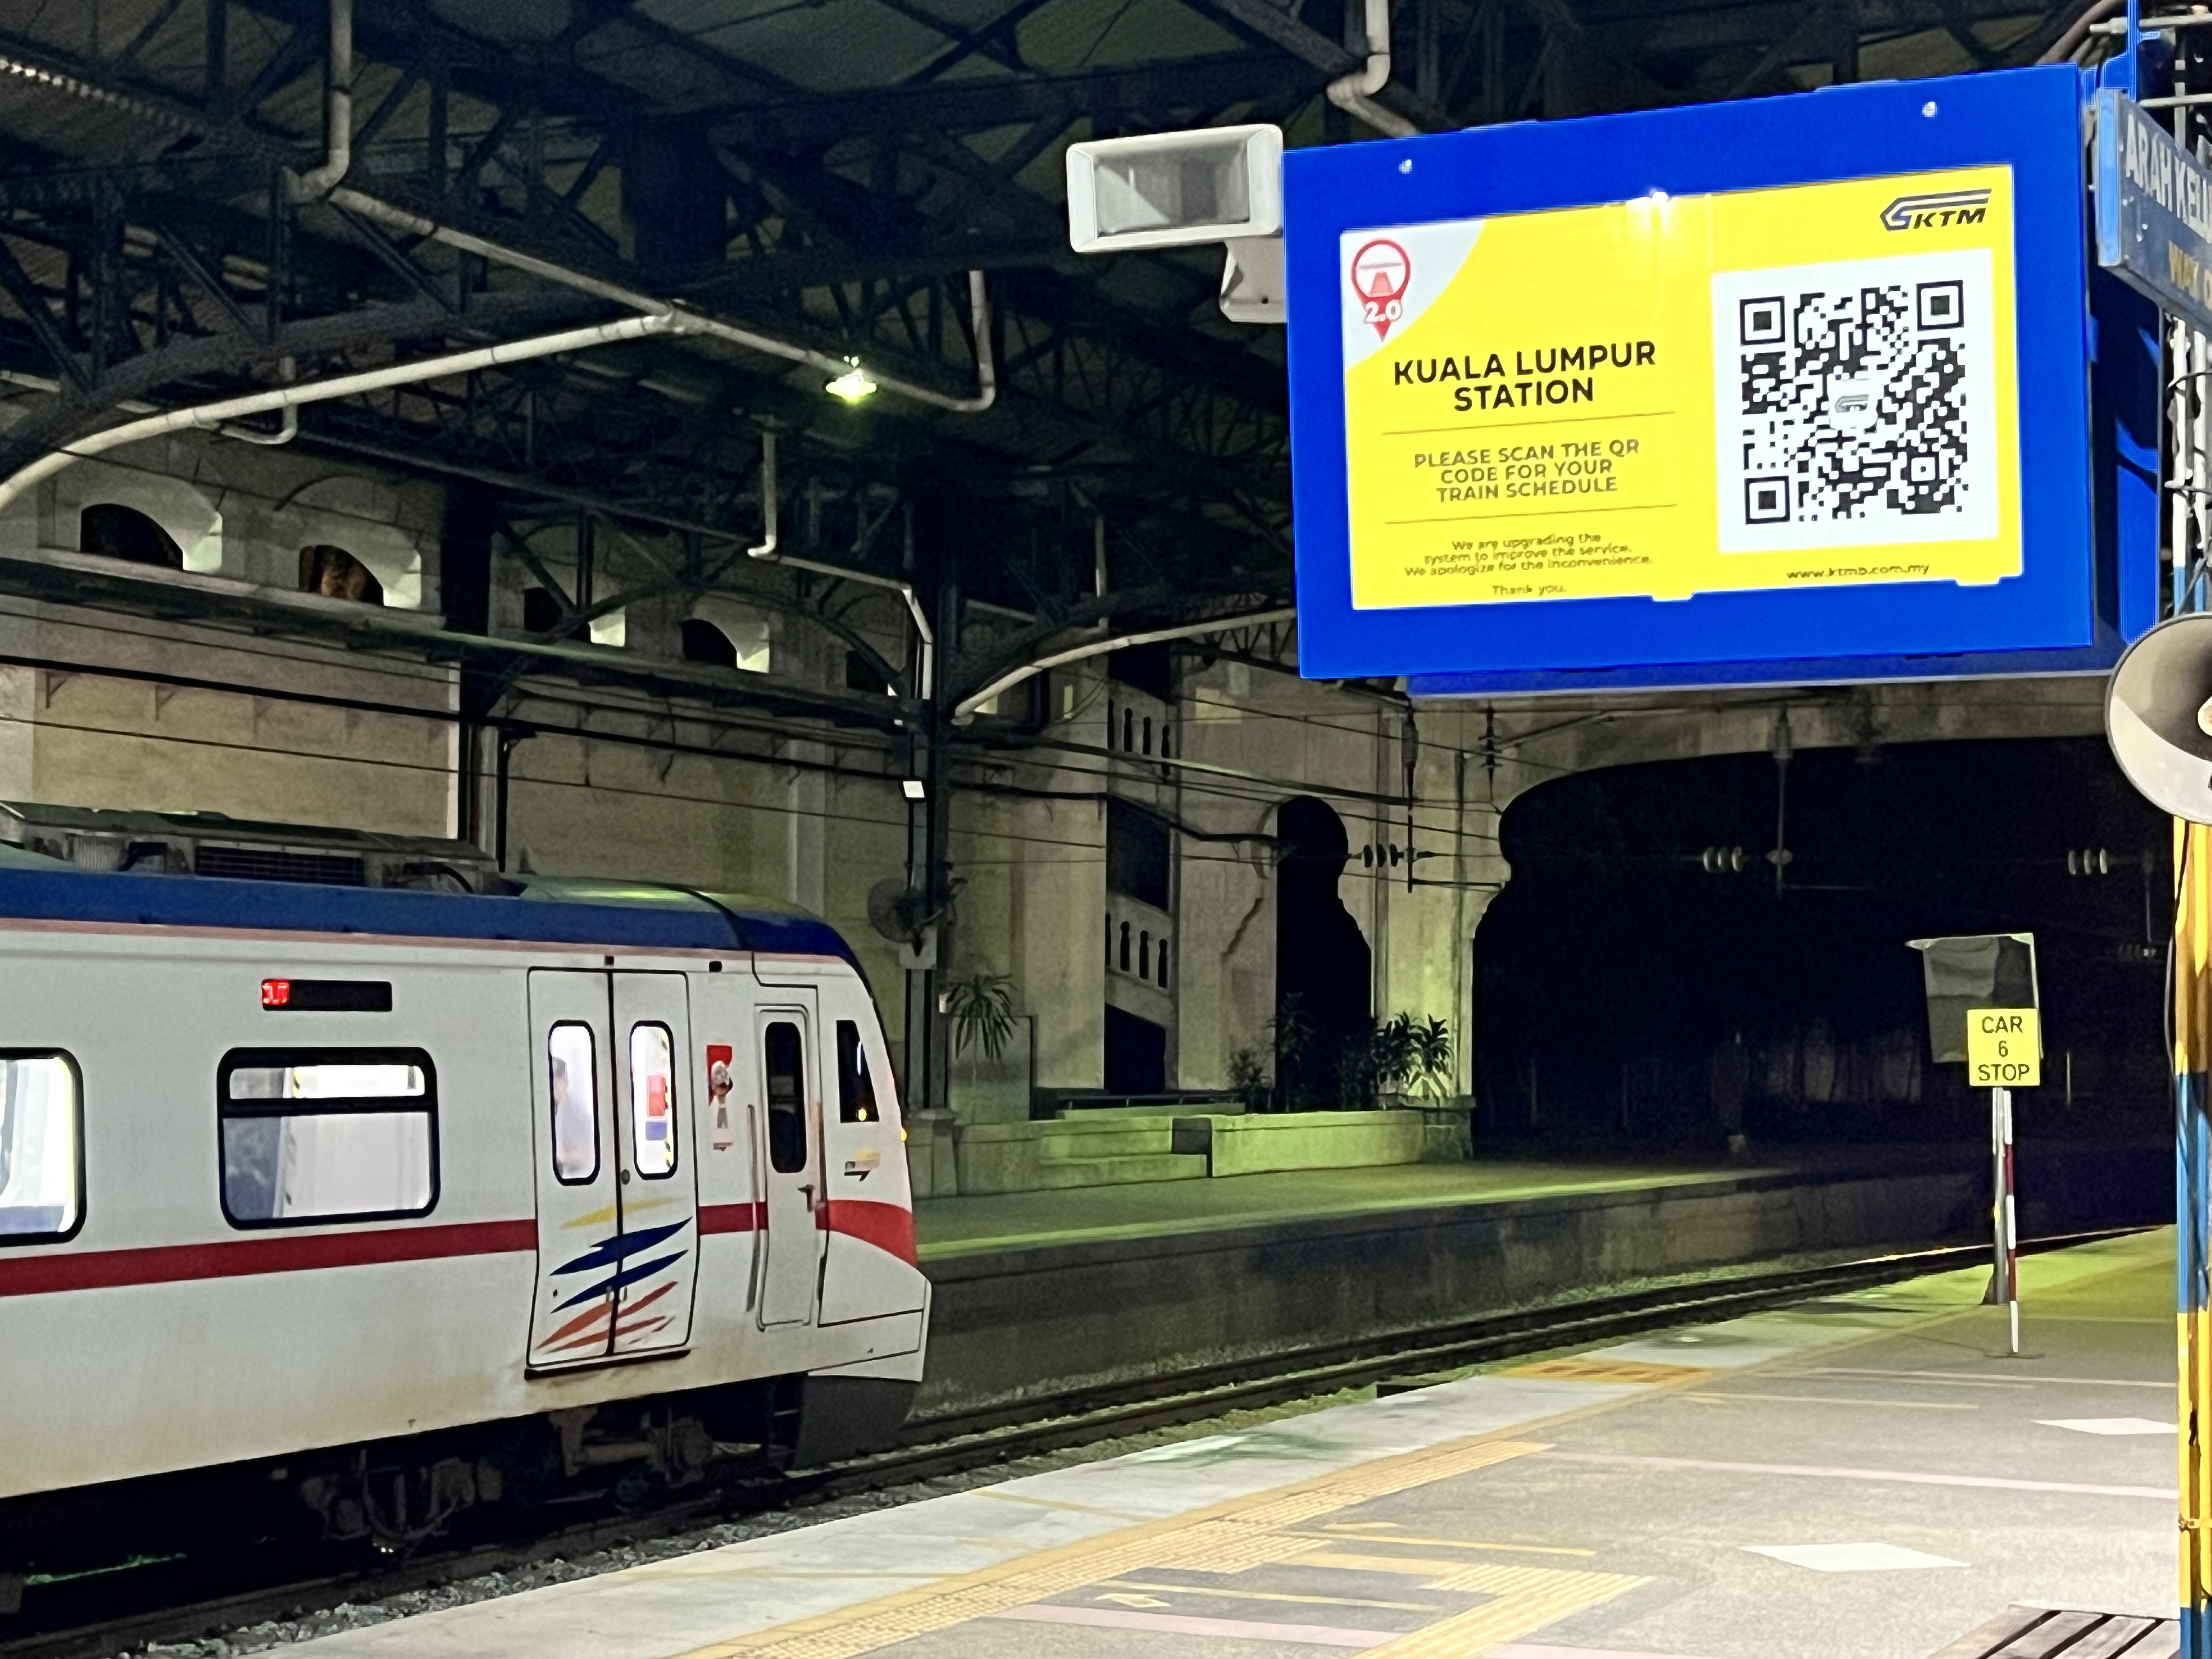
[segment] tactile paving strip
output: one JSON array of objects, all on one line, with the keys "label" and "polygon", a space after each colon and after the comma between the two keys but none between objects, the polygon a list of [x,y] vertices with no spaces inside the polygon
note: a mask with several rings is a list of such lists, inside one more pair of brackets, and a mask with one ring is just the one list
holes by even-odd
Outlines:
[{"label": "tactile paving strip", "polygon": [[1505,1370],[1500,1375],[1553,1380],[1661,1385],[1712,1374],[1708,1368],[1586,1358],[1545,1360]]},{"label": "tactile paving strip", "polygon": [[[1486,1571],[1496,1575],[1496,1600],[1365,1651],[1364,1659],[1461,1659],[1537,1631],[1571,1613],[1610,1599],[1647,1581],[1637,1576],[1540,1568],[1502,1567],[1492,1569],[1472,1568],[1455,1576],[1453,1587],[1480,1590],[1488,1586],[1470,1581]],[[1431,1588],[1445,1587],[1432,1580]]]},{"label": "tactile paving strip", "polygon": [[[695,1650],[684,1659],[852,1659],[909,1639],[1147,1568],[1231,1573],[1290,1559],[1321,1547],[1322,1540],[1279,1535],[1276,1529],[1297,1526],[1343,1509],[1548,1449],[1534,1443],[1478,1438],[1369,1462],[1288,1489],[1262,1493],[1192,1514],[1119,1532],[944,1582]],[[1501,1632],[1481,1640],[1507,1640],[1643,1581],[1617,1575],[1510,1566],[1493,1569],[1519,1588],[1477,1610]],[[1475,1638],[1456,1628],[1469,1614],[1430,1627],[1455,1645],[1407,1647],[1396,1641],[1376,1651],[1392,1659],[1459,1658]]]}]

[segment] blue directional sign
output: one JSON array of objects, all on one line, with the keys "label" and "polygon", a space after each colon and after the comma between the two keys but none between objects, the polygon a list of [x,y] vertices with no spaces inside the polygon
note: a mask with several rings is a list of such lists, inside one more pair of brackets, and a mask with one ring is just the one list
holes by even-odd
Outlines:
[{"label": "blue directional sign", "polygon": [[1313,678],[1407,675],[1417,695],[2100,671],[2154,618],[2159,331],[2155,308],[2091,268],[2080,72],[2055,66],[1289,152],[1284,171],[1301,669]]},{"label": "blue directional sign", "polygon": [[2105,89],[2095,96],[2095,225],[2099,263],[2165,308],[2202,331],[2212,332],[2212,172],[2180,145],[2148,112],[2117,89]]}]

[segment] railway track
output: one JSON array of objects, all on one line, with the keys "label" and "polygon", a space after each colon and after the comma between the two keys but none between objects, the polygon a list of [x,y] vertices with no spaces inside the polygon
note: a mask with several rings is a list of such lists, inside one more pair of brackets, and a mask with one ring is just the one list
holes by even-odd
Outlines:
[{"label": "railway track", "polygon": [[[1179,1373],[1169,1378],[909,1425],[904,1444],[833,1467],[731,1480],[675,1494],[649,1508],[537,1531],[526,1539],[417,1554],[403,1561],[205,1594],[210,1568],[184,1558],[70,1581],[67,1594],[27,1595],[21,1615],[0,1620],[0,1659],[92,1659],[151,1644],[188,1642],[363,1601],[381,1601],[481,1577],[649,1541],[798,1504],[908,1485],[1218,1415],[1694,1322],[1706,1322],[1984,1263],[1987,1244],[1935,1247],[1833,1263],[1705,1276],[1605,1296],[1585,1297],[1386,1340]],[[2117,1229],[2022,1241],[2023,1252],[2053,1249],[2137,1230]]]}]

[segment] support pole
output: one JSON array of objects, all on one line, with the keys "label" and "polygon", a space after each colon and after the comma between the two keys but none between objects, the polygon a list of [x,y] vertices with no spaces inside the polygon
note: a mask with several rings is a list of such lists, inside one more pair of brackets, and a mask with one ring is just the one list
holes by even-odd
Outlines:
[{"label": "support pole", "polygon": [[2017,1243],[2012,1101],[2009,1088],[1991,1089],[1994,1269],[1989,1300],[2003,1302],[2008,1311],[2008,1354],[2016,1358],[2020,1352],[2020,1323],[2016,1252]]},{"label": "support pole", "polygon": [[2212,1659],[2212,1326],[2208,1326],[2209,1232],[2212,1232],[2212,1132],[2208,1132],[2208,1064],[2212,1062],[2212,828],[2175,821],[2177,902],[2173,948],[2172,1026],[2175,1076],[2179,1480],[2179,1654],[2183,1659]]}]

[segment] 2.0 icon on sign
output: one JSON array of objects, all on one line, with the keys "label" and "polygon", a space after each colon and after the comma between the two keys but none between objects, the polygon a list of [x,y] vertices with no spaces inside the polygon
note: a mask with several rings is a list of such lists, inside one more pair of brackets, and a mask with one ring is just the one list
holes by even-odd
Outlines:
[{"label": "2.0 icon on sign", "polygon": [[1412,265],[1409,255],[1396,241],[1378,238],[1360,246],[1351,262],[1350,279],[1363,320],[1375,328],[1379,340],[1386,338],[1390,327],[1404,316],[1404,298],[1410,283]]}]

